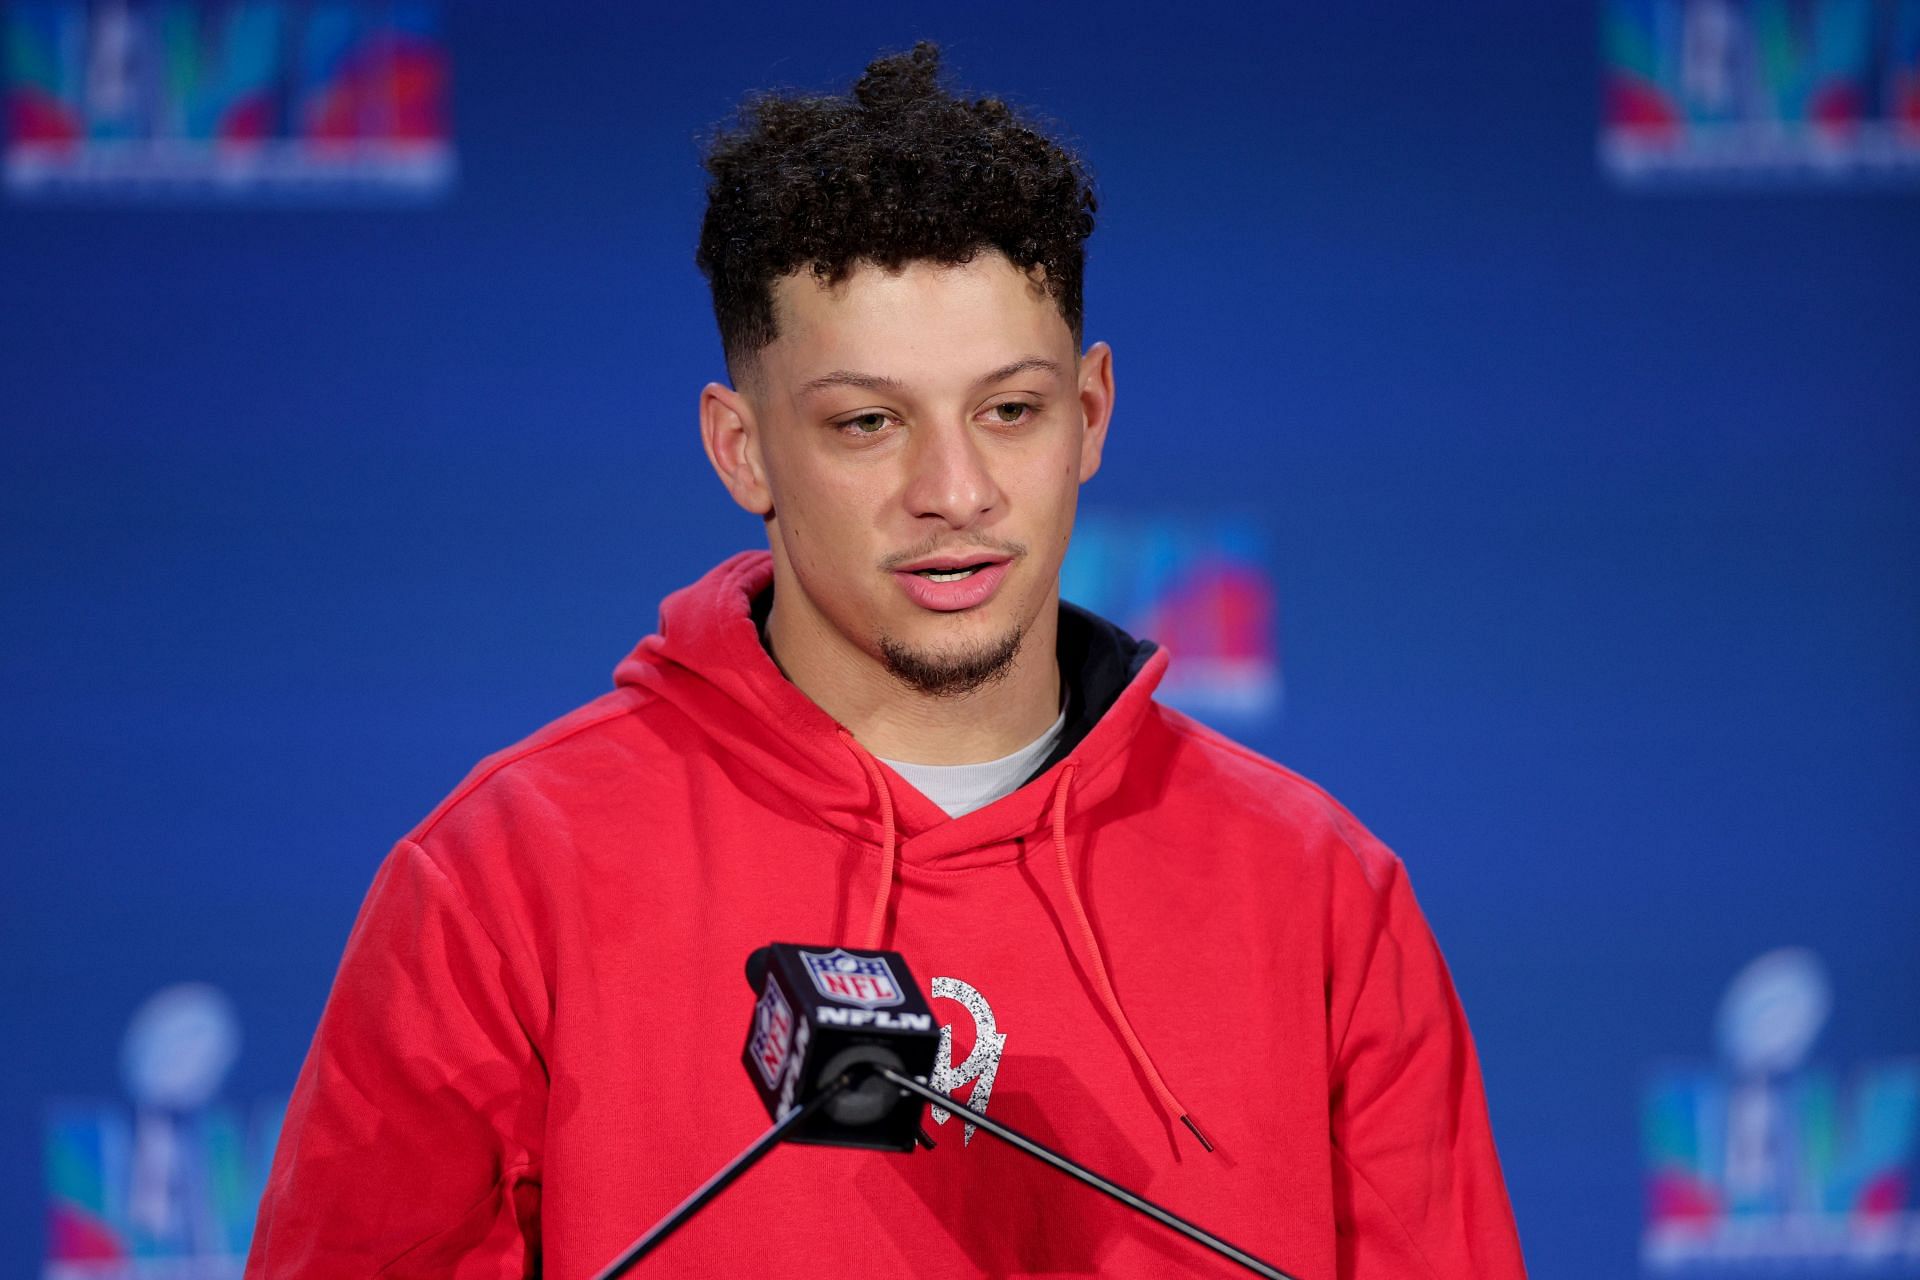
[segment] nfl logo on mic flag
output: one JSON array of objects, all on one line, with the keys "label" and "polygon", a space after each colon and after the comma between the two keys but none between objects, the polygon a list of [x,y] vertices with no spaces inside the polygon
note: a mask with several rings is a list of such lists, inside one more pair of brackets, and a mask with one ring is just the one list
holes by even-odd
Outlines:
[{"label": "nfl logo on mic flag", "polygon": [[816,989],[826,998],[871,1009],[896,1006],[903,1002],[905,995],[883,956],[855,956],[840,947],[828,953],[801,951],[801,956]]},{"label": "nfl logo on mic flag", "polygon": [[793,1012],[776,984],[768,984],[756,1005],[748,1053],[770,1089],[777,1086],[781,1071],[785,1064],[793,1039]]}]

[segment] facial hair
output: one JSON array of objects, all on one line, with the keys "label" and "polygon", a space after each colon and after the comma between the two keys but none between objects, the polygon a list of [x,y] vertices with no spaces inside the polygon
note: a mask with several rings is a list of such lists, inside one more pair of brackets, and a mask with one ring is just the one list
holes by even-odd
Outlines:
[{"label": "facial hair", "polygon": [[915,691],[937,698],[960,698],[1006,678],[1011,671],[1024,637],[1024,628],[1016,627],[1000,639],[962,649],[912,649],[890,636],[880,636],[879,647],[889,673]]}]

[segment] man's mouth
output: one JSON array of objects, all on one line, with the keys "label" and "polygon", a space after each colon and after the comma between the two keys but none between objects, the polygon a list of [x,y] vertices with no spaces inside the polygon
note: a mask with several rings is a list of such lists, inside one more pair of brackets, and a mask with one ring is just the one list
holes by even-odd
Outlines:
[{"label": "man's mouth", "polygon": [[952,568],[929,568],[910,571],[919,576],[935,582],[953,582],[963,580],[990,566],[990,561]]},{"label": "man's mouth", "polygon": [[935,612],[955,612],[973,608],[993,598],[1007,575],[1012,557],[989,551],[975,551],[926,556],[893,569],[895,579],[915,604]]}]

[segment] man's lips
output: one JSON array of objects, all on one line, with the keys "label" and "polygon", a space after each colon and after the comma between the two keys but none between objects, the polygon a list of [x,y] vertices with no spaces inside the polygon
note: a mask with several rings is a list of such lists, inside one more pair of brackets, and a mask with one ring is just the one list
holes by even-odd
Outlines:
[{"label": "man's lips", "polygon": [[956,571],[961,569],[987,566],[1008,562],[1012,557],[1003,553],[981,551],[972,553],[944,553],[923,557],[902,565],[894,566],[894,572],[919,573],[931,570],[942,571]]},{"label": "man's lips", "polygon": [[945,554],[920,558],[894,570],[893,575],[907,596],[921,607],[940,612],[955,612],[980,606],[995,595],[1006,575],[1011,558],[997,553]]}]

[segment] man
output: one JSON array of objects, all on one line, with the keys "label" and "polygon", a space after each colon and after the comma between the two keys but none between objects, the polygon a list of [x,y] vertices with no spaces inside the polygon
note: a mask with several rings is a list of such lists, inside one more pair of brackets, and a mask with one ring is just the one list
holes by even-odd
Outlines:
[{"label": "man", "polygon": [[[993,101],[962,102],[939,89],[936,52],[925,46],[873,64],[847,99],[761,99],[715,147],[699,262],[709,276],[732,382],[701,393],[701,436],[728,493],[764,522],[770,551],[733,558],[664,604],[661,628],[617,668],[615,690],[484,763],[391,854],[365,903],[287,1118],[248,1270],[254,1275],[589,1276],[758,1133],[766,1121],[738,1063],[749,1008],[740,960],[772,939],[900,949],[952,1024],[940,1084],[1300,1277],[1514,1277],[1523,1273],[1464,1018],[1399,862],[1327,796],[1292,774],[1151,701],[1168,655],[1057,599],[1079,486],[1098,470],[1115,398],[1111,352],[1081,343],[1081,268],[1094,202],[1079,162]],[[778,1151],[642,1266],[667,1275],[1233,1274],[1223,1262],[965,1127],[933,1112],[936,1148],[904,1157],[800,1146]]]}]

